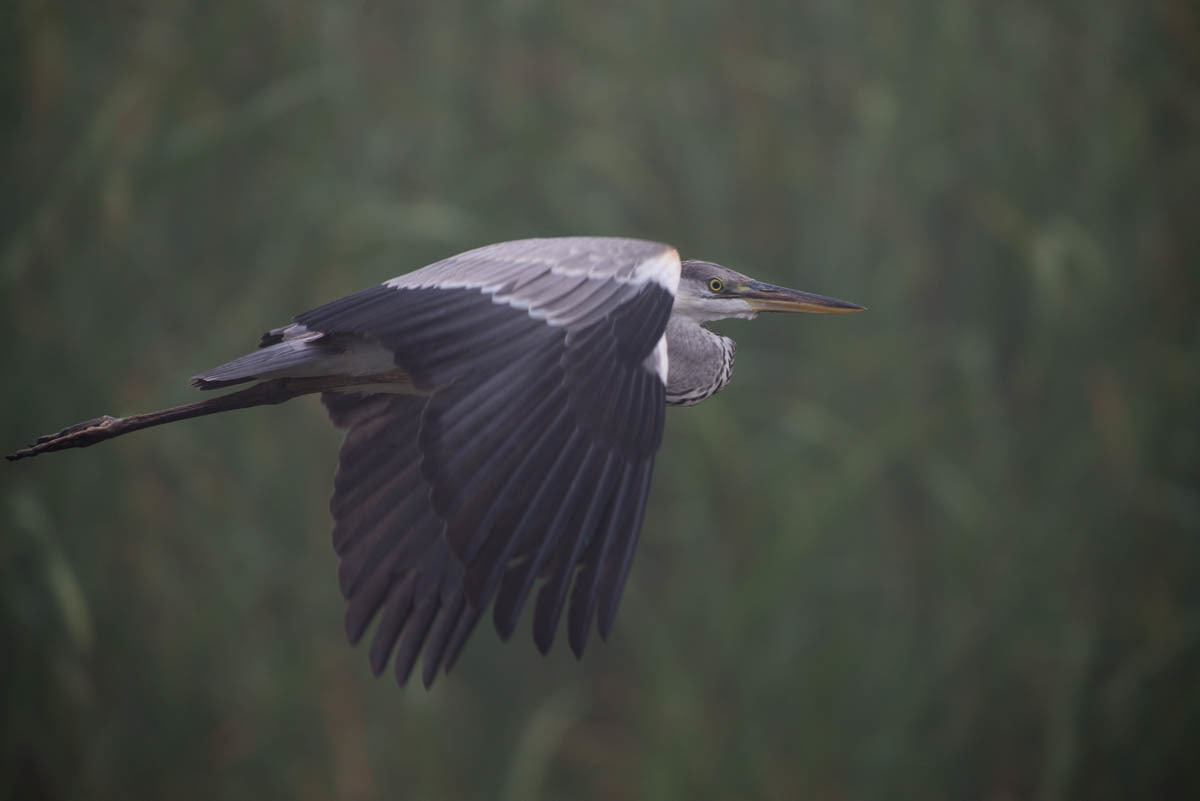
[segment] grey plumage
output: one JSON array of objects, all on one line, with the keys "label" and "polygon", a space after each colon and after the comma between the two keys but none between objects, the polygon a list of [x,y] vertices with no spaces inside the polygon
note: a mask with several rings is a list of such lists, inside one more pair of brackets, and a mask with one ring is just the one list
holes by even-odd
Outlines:
[{"label": "grey plumage", "polygon": [[330,504],[348,637],[357,642],[377,617],[369,656],[376,674],[393,658],[397,680],[404,684],[422,651],[426,687],[442,667],[449,670],[488,604],[501,637],[512,635],[528,596],[537,588],[532,633],[540,650],[549,650],[564,611],[571,650],[580,656],[594,621],[601,638],[609,634],[640,532],[666,405],[693,405],[719,391],[731,378],[734,342],[703,327],[708,320],[754,316],[760,311],[855,311],[859,306],[761,283],[709,262],[681,262],[673,247],[640,240],[583,237],[510,241],[469,251],[301,314],[291,323],[264,334],[260,349],[193,378],[202,390],[255,382],[250,388],[204,402],[142,417],[90,421],[46,438],[18,456],[83,445],[148,425],[320,391],[333,423],[346,429]]},{"label": "grey plumage", "polygon": [[191,378],[192,385],[205,390],[218,389],[255,380],[267,379],[282,376],[315,376],[343,373],[354,375],[368,375],[384,372],[394,367],[392,353],[382,348],[378,344],[355,337],[330,336],[319,332],[309,332],[297,326],[290,333],[295,335],[271,344]]},{"label": "grey plumage", "polygon": [[736,345],[732,339],[722,336],[687,318],[674,315],[668,323],[666,334],[670,364],[665,400],[669,405],[690,406],[699,403],[724,388],[731,378]]}]

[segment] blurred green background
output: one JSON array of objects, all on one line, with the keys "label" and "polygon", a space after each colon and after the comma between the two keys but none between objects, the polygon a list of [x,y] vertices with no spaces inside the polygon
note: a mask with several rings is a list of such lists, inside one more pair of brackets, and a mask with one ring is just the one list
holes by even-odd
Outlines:
[{"label": "blurred green background", "polygon": [[584,4],[545,0],[382,2],[132,0],[97,3],[14,0],[0,16],[3,182],[0,198],[0,344],[4,451],[75,420],[189,402],[188,375],[242,353],[294,313],[472,246],[527,236],[602,234],[649,237],[764,279],[864,303],[869,313],[843,318],[768,318],[719,326],[741,345],[733,386],[701,407],[671,411],[641,547],[612,639],[577,664],[563,644],[543,660],[524,626],[506,647],[482,624],[453,673],[426,691],[371,678],[364,649],[345,646],[326,506],[339,438],[314,399],[166,427],[98,447],[5,466],[0,473],[0,796],[9,798],[674,799],[1099,799],[1200,797],[1200,8],[1187,0],[1068,2],[665,0]]}]

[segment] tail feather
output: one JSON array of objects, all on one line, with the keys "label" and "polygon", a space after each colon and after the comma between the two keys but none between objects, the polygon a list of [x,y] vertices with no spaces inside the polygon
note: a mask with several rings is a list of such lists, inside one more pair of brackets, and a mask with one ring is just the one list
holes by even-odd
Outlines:
[{"label": "tail feather", "polygon": [[321,372],[317,367],[320,362],[325,364],[343,354],[343,349],[331,343],[319,333],[314,333],[305,338],[286,340],[267,346],[192,377],[190,383],[203,390],[217,389],[252,381],[286,375],[312,375]]}]

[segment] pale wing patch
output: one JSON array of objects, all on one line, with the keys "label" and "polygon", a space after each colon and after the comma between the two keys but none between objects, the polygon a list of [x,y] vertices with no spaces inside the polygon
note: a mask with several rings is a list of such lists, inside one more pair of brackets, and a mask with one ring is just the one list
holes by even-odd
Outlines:
[{"label": "pale wing patch", "polygon": [[669,361],[667,341],[665,332],[653,350],[645,360],[645,366],[647,370],[658,375],[665,387],[668,380]]},{"label": "pale wing patch", "polygon": [[635,271],[635,282],[653,281],[657,283],[673,295],[676,295],[680,278],[681,266],[679,254],[674,248],[667,248],[662,254],[639,264]]}]

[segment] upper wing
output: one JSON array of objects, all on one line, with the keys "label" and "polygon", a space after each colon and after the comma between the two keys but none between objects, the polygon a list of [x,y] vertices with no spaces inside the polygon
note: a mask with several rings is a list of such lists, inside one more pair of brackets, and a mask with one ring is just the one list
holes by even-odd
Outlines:
[{"label": "upper wing", "polygon": [[[416,590],[412,608],[436,591],[439,606],[416,617],[422,629],[436,632],[426,647],[426,667],[454,637],[447,658],[451,661],[481,610],[495,597],[494,619],[501,636],[509,637],[536,578],[544,576],[535,609],[534,639],[543,651],[549,648],[570,591],[569,638],[574,652],[581,653],[594,617],[603,637],[610,629],[641,526],[654,457],[662,436],[666,366],[664,332],[678,280],[678,255],[668,246],[634,240],[558,239],[505,243],[469,252],[297,316],[296,322],[311,331],[359,336],[387,347],[421,395],[411,399],[362,398],[344,447],[333,502],[337,541],[360,544],[343,553],[343,571],[367,576],[344,589],[364,628],[374,611],[415,571],[423,576],[425,595]],[[386,606],[380,632],[394,640]],[[447,622],[433,622],[442,609]]]}]

